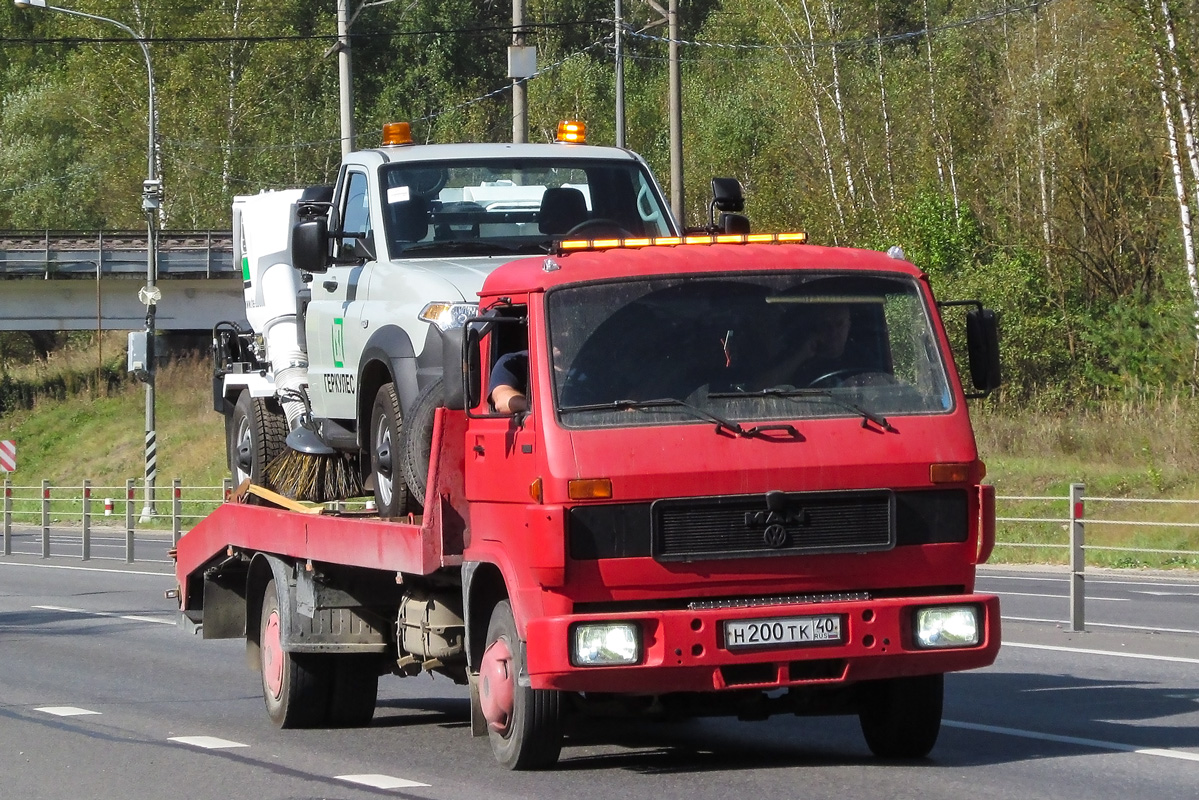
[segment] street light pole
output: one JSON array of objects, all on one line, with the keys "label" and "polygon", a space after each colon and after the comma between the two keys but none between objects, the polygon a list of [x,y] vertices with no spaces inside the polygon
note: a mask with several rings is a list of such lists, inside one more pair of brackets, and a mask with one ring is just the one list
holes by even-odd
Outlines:
[{"label": "street light pole", "polygon": [[140,47],[145,61],[148,79],[148,119],[147,178],[143,184],[142,207],[147,219],[147,263],[146,286],[139,291],[139,297],[147,307],[146,322],[147,349],[145,419],[145,502],[142,513],[143,521],[155,513],[156,449],[155,408],[155,317],[156,305],[161,295],[156,286],[157,268],[157,235],[156,216],[162,200],[162,186],[157,174],[155,84],[149,49],[145,40],[125,24],[106,17],[50,5],[44,0],[13,0],[17,8],[35,7],[114,25],[129,35]]}]

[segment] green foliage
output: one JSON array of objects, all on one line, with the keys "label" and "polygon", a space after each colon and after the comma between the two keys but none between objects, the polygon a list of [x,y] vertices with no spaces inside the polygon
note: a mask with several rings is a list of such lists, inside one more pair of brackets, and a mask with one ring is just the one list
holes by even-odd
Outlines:
[{"label": "green foliage", "polygon": [[[1177,47],[1165,47],[1161,6],[1133,0],[1061,0],[997,17],[995,0],[690,0],[680,8],[685,224],[706,223],[710,177],[733,176],[744,184],[756,230],[807,229],[812,243],[904,248],[910,260],[928,272],[939,297],[978,297],[1001,312],[1007,400],[1055,404],[1086,401],[1105,391],[1131,395],[1194,384],[1195,334],[1184,244],[1155,63],[1177,74],[1192,115],[1198,106],[1199,17],[1194,3],[1171,3]],[[336,29],[334,2],[219,0],[204,4],[80,0],[79,9],[120,20],[144,36],[178,39],[150,44],[158,88],[158,126],[168,228],[226,228],[233,195],[331,180],[340,162],[337,59],[327,52]],[[0,14],[0,189],[0,228],[138,228],[143,220],[139,194],[146,167],[146,77],[140,49],[110,25],[8,4]],[[505,0],[429,0],[355,5],[352,44],[358,146],[373,146],[384,121],[410,119],[419,141],[505,141],[511,136],[511,99],[505,65],[512,5]],[[564,116],[585,119],[595,144],[616,142],[611,0],[529,0],[527,43],[537,47],[540,73],[528,83],[531,141],[546,141]],[[670,186],[667,45],[632,34],[625,39],[626,140]],[[652,5],[629,1],[622,12],[631,32],[667,35]],[[1184,151],[1180,179],[1191,203],[1199,201]]]},{"label": "green foliage", "polygon": [[1193,311],[1173,303],[1142,304],[1123,298],[1086,322],[1082,330],[1082,337],[1089,347],[1089,357],[1085,364],[1085,377],[1097,386],[1120,390],[1125,396],[1142,396],[1155,393],[1163,387],[1172,389],[1191,388],[1194,384],[1193,366],[1197,331]]}]

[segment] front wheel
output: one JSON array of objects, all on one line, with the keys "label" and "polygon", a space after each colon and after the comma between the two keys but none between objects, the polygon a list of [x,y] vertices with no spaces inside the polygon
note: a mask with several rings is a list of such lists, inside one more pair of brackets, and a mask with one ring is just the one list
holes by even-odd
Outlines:
[{"label": "front wheel", "polygon": [[859,722],[868,745],[873,754],[881,758],[912,759],[923,758],[931,751],[938,737],[943,711],[944,678],[942,674],[872,681],[862,684],[859,688]]},{"label": "front wheel", "polygon": [[387,383],[379,389],[374,402],[370,418],[370,455],[375,487],[374,492],[379,515],[383,517],[400,517],[408,512],[408,490],[403,480],[400,466],[401,410],[394,383]]},{"label": "front wheel", "polygon": [[417,397],[402,429],[400,437],[400,455],[402,474],[412,500],[419,506],[425,506],[431,451],[431,447],[436,410],[444,405],[444,391],[443,380],[439,377],[425,388]]},{"label": "front wheel", "polygon": [[480,666],[479,686],[480,704],[487,723],[489,737],[494,756],[501,765],[512,770],[528,770],[546,768],[558,762],[562,744],[559,692],[549,690],[538,690],[521,686],[518,677],[525,669],[522,649],[510,604],[506,599],[495,606],[488,626],[487,643]]},{"label": "front wheel", "polygon": [[248,391],[243,391],[236,402],[231,420],[228,444],[228,457],[230,469],[236,485],[240,484],[248,478],[254,485],[266,485],[266,466],[286,449],[285,441],[288,431],[285,415],[273,409],[267,398],[251,397]]}]

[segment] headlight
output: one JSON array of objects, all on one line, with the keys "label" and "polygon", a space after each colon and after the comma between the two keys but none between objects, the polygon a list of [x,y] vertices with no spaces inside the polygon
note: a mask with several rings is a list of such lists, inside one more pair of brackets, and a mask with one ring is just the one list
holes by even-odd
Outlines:
[{"label": "headlight", "polygon": [[980,642],[980,634],[979,624],[980,610],[978,606],[962,606],[930,607],[917,610],[915,616],[914,633],[916,646],[920,648],[944,648],[977,646]]},{"label": "headlight", "polygon": [[633,623],[587,623],[578,625],[573,629],[571,661],[576,666],[606,666],[636,664],[640,659],[640,634],[638,626]]},{"label": "headlight", "polygon": [[478,305],[473,303],[431,302],[424,307],[418,316],[422,320],[436,325],[440,330],[445,331],[462,327],[467,319],[477,315]]}]

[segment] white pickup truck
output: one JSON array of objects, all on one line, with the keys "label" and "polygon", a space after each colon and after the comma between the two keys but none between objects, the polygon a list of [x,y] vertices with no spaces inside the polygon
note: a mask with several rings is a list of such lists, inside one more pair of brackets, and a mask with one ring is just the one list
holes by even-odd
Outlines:
[{"label": "white pickup truck", "polygon": [[473,315],[483,278],[508,260],[551,253],[555,241],[571,238],[674,236],[681,233],[646,162],[628,150],[575,143],[533,144],[412,144],[405,125],[385,129],[383,146],[347,154],[333,186],[238,197],[233,205],[235,253],[242,262],[249,331],[227,322],[214,329],[214,405],[226,418],[229,463],[236,479],[261,483],[267,463],[284,451],[284,440],[300,451],[348,454],[385,517],[402,515],[423,502],[422,453],[401,434],[425,396],[437,393],[443,360],[441,335]]}]

